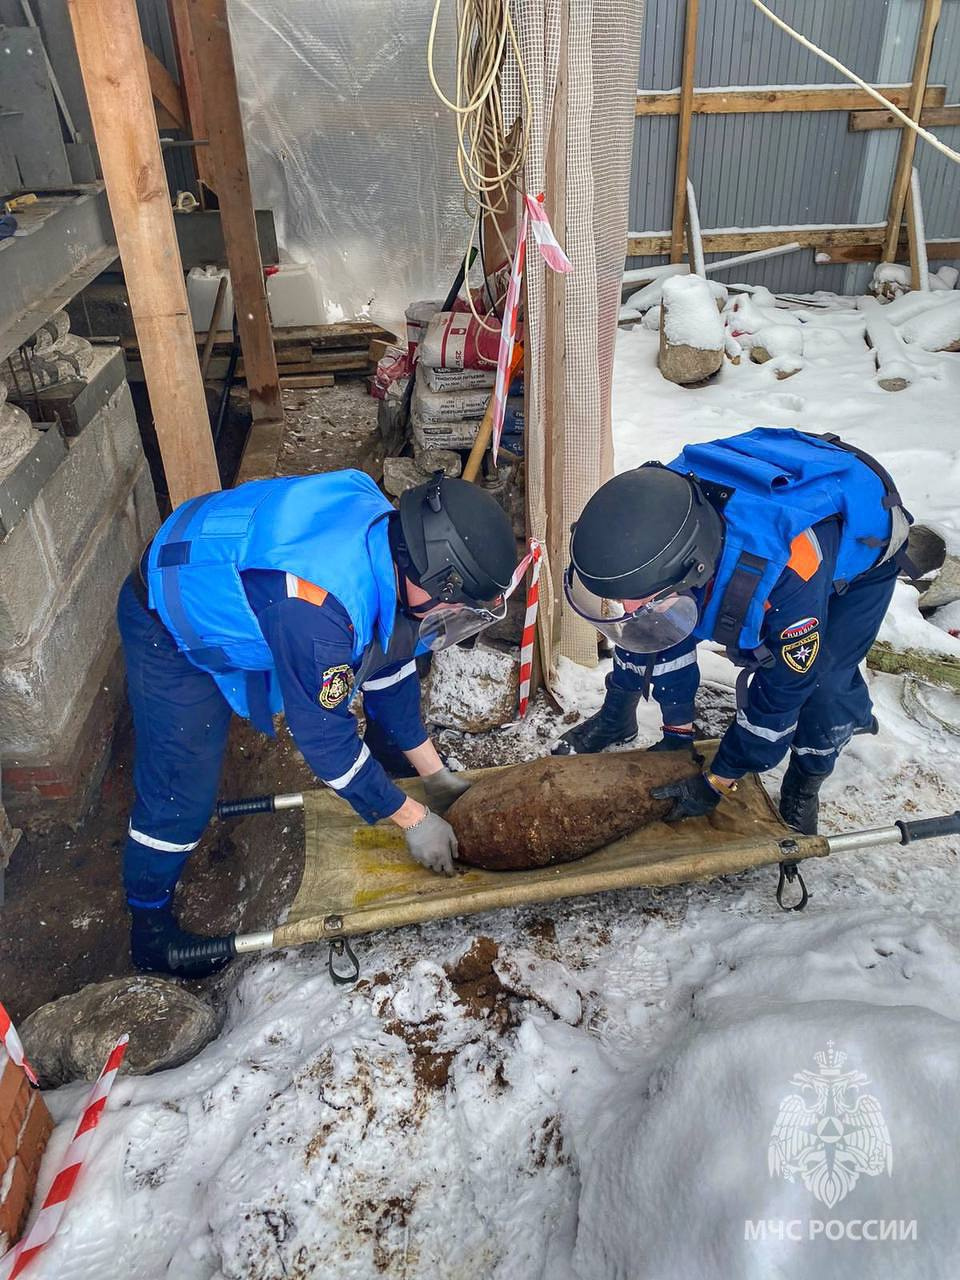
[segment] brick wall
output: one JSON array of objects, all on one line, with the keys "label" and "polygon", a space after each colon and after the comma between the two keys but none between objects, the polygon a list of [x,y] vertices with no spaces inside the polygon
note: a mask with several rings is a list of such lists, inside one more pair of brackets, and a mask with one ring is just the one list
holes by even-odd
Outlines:
[{"label": "brick wall", "polygon": [[23,1228],[33,1195],[41,1159],[53,1126],[52,1120],[40,1093],[31,1087],[23,1071],[8,1058],[5,1051],[0,1046],[0,1256],[16,1241]]}]

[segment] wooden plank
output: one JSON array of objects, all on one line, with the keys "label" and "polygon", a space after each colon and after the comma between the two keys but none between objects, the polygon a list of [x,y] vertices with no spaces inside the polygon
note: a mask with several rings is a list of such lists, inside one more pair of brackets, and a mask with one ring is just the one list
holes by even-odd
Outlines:
[{"label": "wooden plank", "polygon": [[[903,128],[899,119],[890,112],[880,109],[850,112],[847,129],[852,132],[895,129]],[[960,126],[960,104],[948,104],[941,107],[922,109],[918,122],[924,127],[945,126]]]},{"label": "wooden plank", "polygon": [[238,329],[246,367],[248,392],[254,422],[284,418],[252,198],[226,6],[226,0],[187,0],[202,88],[205,115],[236,310]]},{"label": "wooden plank", "polygon": [[[566,414],[565,366],[566,330],[565,321],[566,275],[549,270],[544,273],[543,360],[543,399],[541,417],[544,434],[544,493],[546,513],[545,555],[553,586],[551,610],[541,609],[538,625],[540,629],[546,681],[551,684],[561,632],[563,597],[561,586],[567,530],[564,519],[564,469]],[[544,159],[544,181],[547,205],[551,212],[554,232],[561,247],[566,245],[569,48],[570,0],[561,0],[559,48],[553,105]]]},{"label": "wooden plank", "polygon": [[172,504],[220,488],[220,483],[167,185],[153,110],[152,96],[135,0],[69,0],[69,11],[136,331],[144,364],[151,405]]},{"label": "wooden plank", "polygon": [[[901,134],[900,146],[891,191],[882,261],[891,261],[900,237],[901,222],[909,188],[917,134],[911,129],[904,129]],[[917,120],[921,112],[927,81],[934,37],[942,6],[942,0],[924,0],[917,41],[911,84],[910,100],[906,111],[912,120]]]},{"label": "wooden plank", "polygon": [[686,213],[692,107],[695,79],[697,38],[699,14],[699,0],[686,0],[682,64],[682,80],[680,92],[677,152],[676,157],[670,256],[670,262],[677,263],[682,260],[684,244],[684,225]]},{"label": "wooden plank", "polygon": [[[357,354],[331,352],[322,354],[315,354],[312,358],[305,361],[279,365],[278,370],[283,377],[293,374],[311,375],[322,373],[335,373],[368,372],[370,365],[367,350]],[[237,372],[238,377],[246,378],[244,361],[240,361]]]},{"label": "wooden plank", "polygon": [[[877,108],[876,100],[863,90],[851,86],[837,85],[814,87],[789,85],[760,88],[718,88],[694,90],[691,108],[693,114],[726,114],[809,111],[853,111]],[[638,93],[636,103],[636,116],[679,115],[681,90]],[[909,105],[911,85],[874,85],[893,104],[903,109]],[[946,85],[927,86],[923,101],[924,107],[942,107],[946,100]]]},{"label": "wooden plank", "polygon": [[[878,239],[876,243],[842,247],[817,246],[815,251],[818,256],[823,255],[822,265],[830,265],[840,263],[881,262],[882,242]],[[927,240],[926,247],[928,260],[949,261],[960,260],[960,240]],[[895,261],[906,260],[908,253],[908,244],[902,240],[897,247]]]},{"label": "wooden plank", "polygon": [[284,375],[281,380],[283,388],[315,389],[333,386],[335,382],[334,376],[329,374],[291,375]]},{"label": "wooden plank", "polygon": [[[202,139],[207,137],[201,82],[187,0],[168,0],[168,10],[172,34],[177,56],[182,99],[188,127],[192,138]],[[193,160],[198,179],[215,192],[213,163],[207,147],[192,148]]]},{"label": "wooden plank", "polygon": [[[756,229],[706,229],[702,234],[704,254],[724,252],[740,253],[796,242],[805,247],[868,244],[883,239],[883,225],[860,225],[835,227],[821,224],[808,224],[799,226]],[[670,253],[671,234],[664,231],[629,236],[627,243],[627,256],[661,256]]]},{"label": "wooden plank", "polygon": [[164,128],[184,129],[186,120],[179,87],[165,67],[148,47],[144,47],[151,92],[153,98],[166,114],[166,121],[160,120],[160,112],[158,112],[158,120]]}]

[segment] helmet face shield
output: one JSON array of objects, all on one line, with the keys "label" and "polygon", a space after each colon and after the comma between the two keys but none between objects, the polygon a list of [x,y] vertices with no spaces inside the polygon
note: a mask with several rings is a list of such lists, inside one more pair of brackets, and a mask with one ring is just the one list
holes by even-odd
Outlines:
[{"label": "helmet face shield", "polygon": [[624,608],[623,602],[615,600],[601,601],[585,588],[571,565],[564,576],[565,597],[573,610],[614,644],[628,651],[644,654],[658,653],[674,646],[691,635],[698,622],[700,608],[691,590],[664,591],[630,611]]},{"label": "helmet face shield", "polygon": [[419,633],[421,642],[428,648],[435,651],[455,646],[475,636],[488,627],[506,616],[506,598],[502,598],[500,604],[489,608],[457,604],[440,604],[429,610],[420,623]]}]

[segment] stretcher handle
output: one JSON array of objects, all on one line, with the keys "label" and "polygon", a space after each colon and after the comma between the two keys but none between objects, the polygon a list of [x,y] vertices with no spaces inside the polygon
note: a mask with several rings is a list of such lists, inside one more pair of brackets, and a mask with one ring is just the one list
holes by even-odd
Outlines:
[{"label": "stretcher handle", "polygon": [[167,960],[169,967],[175,971],[180,966],[198,960],[202,961],[222,959],[232,959],[237,953],[235,932],[227,935],[204,938],[193,944],[179,946],[171,944],[167,949]]},{"label": "stretcher handle", "polygon": [[901,843],[905,845],[914,841],[960,834],[960,810],[953,813],[931,818],[912,820],[900,820],[895,823],[901,833]]},{"label": "stretcher handle", "polygon": [[303,807],[303,793],[290,793],[247,797],[232,801],[219,801],[216,808],[217,815],[221,820],[246,816],[259,813],[271,813],[286,809]]}]

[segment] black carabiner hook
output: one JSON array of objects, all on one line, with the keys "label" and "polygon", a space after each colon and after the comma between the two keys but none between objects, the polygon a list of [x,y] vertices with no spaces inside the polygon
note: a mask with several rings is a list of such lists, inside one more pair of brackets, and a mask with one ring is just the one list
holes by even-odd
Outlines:
[{"label": "black carabiner hook", "polygon": [[[335,985],[354,985],[359,978],[360,970],[359,961],[349,944],[346,938],[337,938],[330,941],[328,956],[328,971],[331,979]],[[339,970],[335,967],[334,956],[340,957],[346,956],[352,966],[352,970],[348,972]]]},{"label": "black carabiner hook", "polygon": [[[779,879],[776,894],[778,905],[782,911],[801,911],[807,906],[809,895],[802,875],[796,862],[780,862],[779,867]],[[796,903],[791,905],[785,904],[783,900],[784,891],[787,884],[792,884],[797,881],[801,894],[800,900]]]}]

